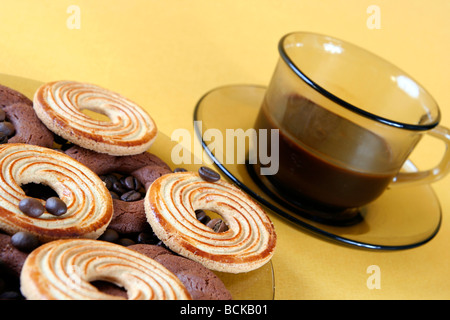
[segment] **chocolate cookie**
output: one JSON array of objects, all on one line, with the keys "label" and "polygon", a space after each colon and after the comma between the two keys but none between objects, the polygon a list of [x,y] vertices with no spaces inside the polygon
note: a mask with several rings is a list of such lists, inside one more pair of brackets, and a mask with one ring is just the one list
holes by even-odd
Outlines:
[{"label": "chocolate cookie", "polygon": [[49,148],[53,147],[54,136],[43,124],[37,117],[32,107],[23,103],[17,103],[12,105],[7,106],[3,109],[6,113],[6,117],[13,125],[15,129],[15,134],[9,139],[8,143],[22,143],[42,146]]},{"label": "chocolate cookie", "polygon": [[0,260],[5,268],[14,276],[19,277],[21,272],[22,267],[29,253],[21,251],[14,246],[11,242],[11,236],[6,234],[0,233]]},{"label": "chocolate cookie", "polygon": [[34,111],[32,101],[25,96],[25,95],[10,88],[0,85],[0,108],[5,114],[5,119],[0,119],[10,124],[14,127],[14,131],[8,139],[8,143],[22,143],[42,146],[50,148],[53,146],[54,136],[38,118]]},{"label": "chocolate cookie", "polygon": [[10,88],[2,85],[0,85],[0,108],[4,108],[13,104],[18,103],[23,103],[32,106],[32,101],[27,97],[21,93]]},{"label": "chocolate cookie", "polygon": [[[115,172],[118,173],[130,175],[136,178],[144,187],[146,191],[153,181],[163,175],[171,172],[170,167],[162,160],[153,154],[146,152],[140,154],[129,156],[114,156],[93,151],[74,145],[65,151],[66,154],[82,163],[100,176]],[[142,232],[148,230],[149,226],[145,214],[143,199],[135,201],[125,201],[118,199],[113,199],[113,204],[114,212],[112,220],[108,227],[122,234]]]},{"label": "chocolate cookie", "polygon": [[144,244],[137,244],[135,245],[128,246],[128,248],[139,252],[155,260],[160,263],[177,276],[188,290],[194,300],[231,300],[232,298],[231,294],[226,288],[223,282],[211,271],[199,263],[183,257],[173,254],[168,250],[160,246]]}]

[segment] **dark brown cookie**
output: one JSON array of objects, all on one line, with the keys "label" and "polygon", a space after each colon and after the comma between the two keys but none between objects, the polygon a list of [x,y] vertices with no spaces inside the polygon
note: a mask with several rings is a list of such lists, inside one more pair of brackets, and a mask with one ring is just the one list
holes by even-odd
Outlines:
[{"label": "dark brown cookie", "polygon": [[7,140],[10,143],[22,143],[36,145],[51,148],[53,145],[54,136],[38,118],[33,108],[32,101],[23,94],[0,84],[0,108],[2,108],[6,115],[6,121],[12,123],[15,129],[15,134]]},{"label": "dark brown cookie", "polygon": [[53,147],[54,136],[43,124],[37,117],[32,107],[23,103],[18,103],[3,107],[6,114],[6,117],[13,125],[15,129],[15,134],[7,141],[10,143],[22,143],[42,146],[49,148]]},{"label": "dark brown cookie", "polygon": [[[115,172],[134,176],[147,190],[153,181],[163,175],[171,172],[170,167],[162,160],[153,154],[146,152],[137,155],[127,156],[114,156],[93,151],[77,146],[73,146],[64,152],[88,167],[98,175],[103,175]],[[117,199],[113,199],[114,215],[108,227],[122,234],[137,233],[148,230],[149,226],[146,218],[144,206],[144,199],[140,200],[127,202]]]},{"label": "dark brown cookie", "polygon": [[0,107],[3,108],[11,105],[17,103],[23,103],[28,105],[32,107],[32,101],[27,97],[21,93],[10,88],[2,85],[0,85]]},{"label": "dark brown cookie", "polygon": [[231,300],[232,298],[231,294],[217,275],[199,263],[183,257],[173,254],[168,250],[162,247],[148,244],[135,244],[127,247],[137,251],[153,259],[160,263],[178,277],[188,290],[194,300]]},{"label": "dark brown cookie", "polygon": [[12,245],[11,240],[11,236],[1,233],[0,234],[0,260],[6,269],[14,275],[14,276],[19,277],[23,265],[28,255],[28,253],[21,251]]}]

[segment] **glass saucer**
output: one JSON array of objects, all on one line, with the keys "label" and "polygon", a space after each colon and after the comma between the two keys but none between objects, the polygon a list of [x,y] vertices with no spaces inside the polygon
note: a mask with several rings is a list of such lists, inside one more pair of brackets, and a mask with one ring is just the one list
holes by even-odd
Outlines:
[{"label": "glass saucer", "polygon": [[[271,300],[275,299],[275,279],[273,262],[270,261],[258,269],[248,272],[239,274],[235,274],[220,272],[215,272],[225,285],[230,292],[234,300]],[[0,84],[16,90],[20,92],[32,100],[35,92],[44,82],[12,75],[0,74]],[[176,166],[172,163],[172,150],[179,145],[168,135],[160,129],[156,140],[148,152],[153,153],[167,163],[173,170]],[[189,170],[197,171],[202,164],[191,151],[186,149],[182,152],[190,153],[193,160],[190,164],[179,165]],[[147,110],[150,114],[152,110]]]},{"label": "glass saucer", "polygon": [[[417,247],[431,240],[437,233],[441,224],[441,210],[439,200],[430,185],[408,186],[388,189],[375,201],[359,210],[359,221],[346,225],[333,225],[311,219],[307,209],[299,210],[276,198],[268,183],[261,180],[249,169],[247,157],[250,143],[245,143],[246,150],[240,159],[233,141],[226,140],[228,134],[242,129],[241,133],[253,128],[254,123],[264,96],[266,88],[262,86],[252,85],[230,85],[216,88],[206,93],[197,103],[194,113],[194,127],[196,134],[200,140],[204,150],[223,174],[264,206],[269,211],[277,214],[305,231],[329,241],[361,248],[387,250],[396,250]],[[223,150],[230,151],[225,147],[226,143],[234,147],[235,156],[226,161],[228,154],[224,154]],[[409,171],[417,170],[409,160],[402,170]],[[219,140],[214,133],[223,140],[223,148],[219,148]]]}]

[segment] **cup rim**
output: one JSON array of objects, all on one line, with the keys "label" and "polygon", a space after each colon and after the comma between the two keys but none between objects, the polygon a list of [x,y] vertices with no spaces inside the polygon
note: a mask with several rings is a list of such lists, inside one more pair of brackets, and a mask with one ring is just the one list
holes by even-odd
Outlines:
[{"label": "cup rim", "polygon": [[370,119],[396,128],[419,131],[429,130],[435,127],[439,124],[441,117],[440,108],[435,100],[424,87],[414,80],[414,81],[428,96],[434,103],[436,108],[437,114],[433,122],[425,125],[406,123],[393,120],[372,113],[358,107],[338,97],[318,84],[305,74],[294,62],[284,48],[284,43],[287,38],[293,35],[310,35],[322,38],[327,38],[348,45],[350,45],[380,60],[387,64],[389,64],[406,75],[406,73],[402,70],[385,59],[361,47],[340,39],[330,36],[316,33],[296,31],[286,34],[279,40],[278,49],[281,57],[294,72],[298,76],[308,85],[319,93],[341,106],[353,112]]}]

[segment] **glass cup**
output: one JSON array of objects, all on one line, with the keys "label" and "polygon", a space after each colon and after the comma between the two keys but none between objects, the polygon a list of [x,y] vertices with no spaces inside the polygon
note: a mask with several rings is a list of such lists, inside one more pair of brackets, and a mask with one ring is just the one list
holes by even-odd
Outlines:
[{"label": "glass cup", "polygon": [[[291,202],[301,206],[313,207],[330,214],[331,219],[350,209],[358,208],[375,200],[389,187],[419,183],[430,183],[446,176],[450,167],[450,134],[448,129],[439,125],[440,113],[438,105],[428,92],[407,74],[383,59],[355,45],[327,36],[309,33],[297,32],[285,35],[279,42],[280,58],[268,87],[255,124],[255,129],[279,129],[278,150],[269,150],[279,153],[279,164],[277,173],[265,176],[278,192]],[[430,170],[404,173],[401,169],[413,150],[425,133],[445,141],[446,150],[440,163]],[[265,166],[259,162],[258,167]]]}]

